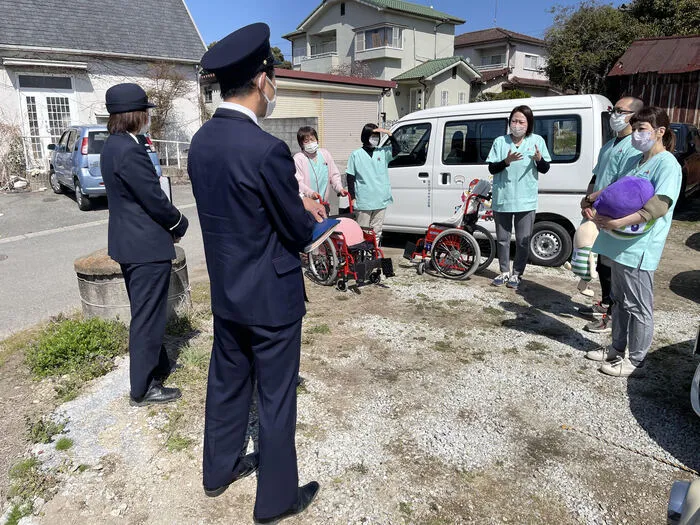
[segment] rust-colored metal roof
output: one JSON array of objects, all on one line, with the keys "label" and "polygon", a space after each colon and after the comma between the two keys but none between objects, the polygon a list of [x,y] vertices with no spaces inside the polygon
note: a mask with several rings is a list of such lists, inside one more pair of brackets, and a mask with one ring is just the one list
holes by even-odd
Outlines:
[{"label": "rust-colored metal roof", "polygon": [[623,55],[616,63],[608,74],[609,77],[631,75],[639,73],[655,72],[661,74],[685,73],[700,70],[700,35],[682,36],[642,39],[634,41]]},{"label": "rust-colored metal roof", "polygon": [[475,79],[475,81],[485,83],[497,78],[503,77],[508,75],[510,71],[508,67],[500,69],[480,71],[481,79]]}]

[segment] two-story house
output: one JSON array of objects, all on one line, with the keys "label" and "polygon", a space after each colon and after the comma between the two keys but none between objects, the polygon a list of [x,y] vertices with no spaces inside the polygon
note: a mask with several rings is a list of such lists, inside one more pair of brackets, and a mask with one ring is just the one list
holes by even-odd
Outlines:
[{"label": "two-story house", "polygon": [[462,58],[454,56],[454,40],[455,26],[464,23],[463,19],[438,11],[426,6],[398,0],[325,0],[290,33],[283,37],[292,42],[292,63],[295,70],[322,73],[342,71],[352,73],[359,69],[377,79],[397,81],[397,86],[386,94],[382,101],[382,112],[385,119],[391,121],[415,110],[430,107],[469,102],[471,82],[479,77],[479,73]]},{"label": "two-story house", "polygon": [[472,100],[480,93],[499,93],[505,89],[520,89],[534,96],[543,96],[561,94],[551,84],[544,70],[547,58],[547,52],[544,40],[500,28],[492,28],[462,34],[455,37],[455,54],[464,58],[480,72],[481,78],[473,83],[475,87],[472,91]]},{"label": "two-story house", "polygon": [[46,166],[49,143],[56,143],[67,126],[78,124],[106,124],[108,117],[105,105],[105,93],[108,88],[121,82],[136,82],[149,91],[170,81],[179,83],[178,96],[173,98],[164,135],[153,138],[187,141],[201,124],[199,105],[198,64],[206,48],[184,0],[160,0],[157,7],[139,6],[130,0],[115,0],[100,3],[89,0],[76,0],[61,6],[56,5],[47,10],[47,3],[40,0],[0,0],[0,10],[3,14],[0,24],[0,121],[18,127],[23,135],[28,168],[40,169]]}]

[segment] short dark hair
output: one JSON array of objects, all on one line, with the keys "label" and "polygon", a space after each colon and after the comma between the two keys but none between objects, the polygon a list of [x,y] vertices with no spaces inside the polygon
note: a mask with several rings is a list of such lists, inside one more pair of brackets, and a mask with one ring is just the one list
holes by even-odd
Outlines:
[{"label": "short dark hair", "polygon": [[309,126],[303,126],[298,129],[297,135],[297,139],[299,146],[303,148],[304,140],[309,137],[314,137],[318,143],[318,136],[317,132],[313,127]]},{"label": "short dark hair", "polygon": [[647,106],[638,111],[630,120],[630,125],[646,122],[650,124],[655,129],[661,127],[665,127],[665,131],[662,140],[664,146],[667,151],[673,152],[675,145],[675,135],[670,126],[670,119],[666,111],[662,108],[651,106]]},{"label": "short dark hair", "polygon": [[274,66],[272,64],[261,66],[249,80],[240,85],[229,87],[224,90],[221,94],[222,101],[231,98],[238,98],[250,95],[257,87],[254,80],[258,75],[259,73],[263,72],[271,79],[275,78],[274,71]]},{"label": "short dark hair", "polygon": [[112,114],[109,117],[107,127],[110,134],[125,133],[139,133],[148,122],[148,112],[144,110],[140,111],[136,111]]},{"label": "short dark hair", "polygon": [[509,124],[512,119],[514,114],[518,112],[522,113],[525,117],[527,121],[527,128],[526,135],[530,135],[534,129],[534,116],[532,111],[530,107],[526,105],[521,105],[516,107],[512,110],[508,120]]},{"label": "short dark hair", "polygon": [[369,145],[369,139],[373,133],[375,129],[377,129],[379,125],[372,123],[368,123],[364,125],[364,126],[361,132],[361,141],[363,145]]},{"label": "short dark hair", "polygon": [[640,111],[644,106],[644,102],[641,98],[637,97],[628,94],[624,94],[618,99],[620,100],[627,99],[631,99],[630,109],[636,113]]}]

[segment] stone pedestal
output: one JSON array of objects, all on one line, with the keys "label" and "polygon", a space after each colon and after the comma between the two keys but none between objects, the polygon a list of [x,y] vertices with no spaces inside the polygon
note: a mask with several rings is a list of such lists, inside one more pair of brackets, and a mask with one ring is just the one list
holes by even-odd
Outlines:
[{"label": "stone pedestal", "polygon": [[[74,265],[77,277],[82,306],[82,310],[85,317],[98,317],[108,319],[118,319],[128,325],[130,321],[130,305],[120,265],[107,255],[107,249],[101,249],[89,255],[76,259]],[[172,262],[172,266],[168,296],[168,318],[184,313],[191,307],[190,291],[185,252],[181,247],[175,245],[176,257]]]}]

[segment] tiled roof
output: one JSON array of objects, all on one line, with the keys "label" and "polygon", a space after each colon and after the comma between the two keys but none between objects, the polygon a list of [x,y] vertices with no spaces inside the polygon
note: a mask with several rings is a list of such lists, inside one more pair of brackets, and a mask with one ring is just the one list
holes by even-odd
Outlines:
[{"label": "tiled roof", "polygon": [[684,73],[700,70],[700,35],[691,35],[684,37],[677,36],[673,37],[641,39],[634,41],[609,72],[607,76],[620,76],[631,75],[639,73],[654,72],[661,74]]},{"label": "tiled roof", "polygon": [[480,71],[481,79],[478,81],[484,82],[488,82],[497,78],[508,75],[510,71],[508,67],[500,69],[492,70]]},{"label": "tiled roof", "polygon": [[473,70],[473,68],[467,64],[462,57],[456,56],[430,60],[429,60],[413,68],[408,70],[393,78],[393,80],[398,81],[417,80],[429,77],[441,71],[461,62],[468,67]]},{"label": "tiled roof", "polygon": [[455,36],[455,48],[495,42],[504,42],[508,39],[520,41],[545,46],[545,41],[531,36],[500,28],[491,28],[465,33]]},{"label": "tiled roof", "polygon": [[74,0],[61,4],[49,4],[42,0],[0,0],[0,12],[4,13],[0,23],[0,44],[18,46],[101,52],[185,60],[198,63],[206,49],[198,31],[183,0],[162,0],[147,2],[140,0],[111,0],[107,2],[96,2],[92,0]]},{"label": "tiled roof", "polygon": [[[321,82],[342,84],[355,85],[388,89],[396,87],[396,82],[377,79],[370,79],[337,75],[327,74],[275,68],[275,77],[289,79],[307,80]],[[214,73],[208,73],[201,76],[202,81],[207,82],[217,82]]]},{"label": "tiled roof", "polygon": [[[380,10],[386,10],[442,21],[446,21],[458,25],[465,23],[465,20],[431,8],[431,7],[401,0],[358,0],[359,3],[371,6]],[[319,10],[327,5],[324,0],[298,25],[296,30],[287,34],[283,35],[283,38],[289,38],[303,34],[302,28],[306,22],[312,18]]]}]

